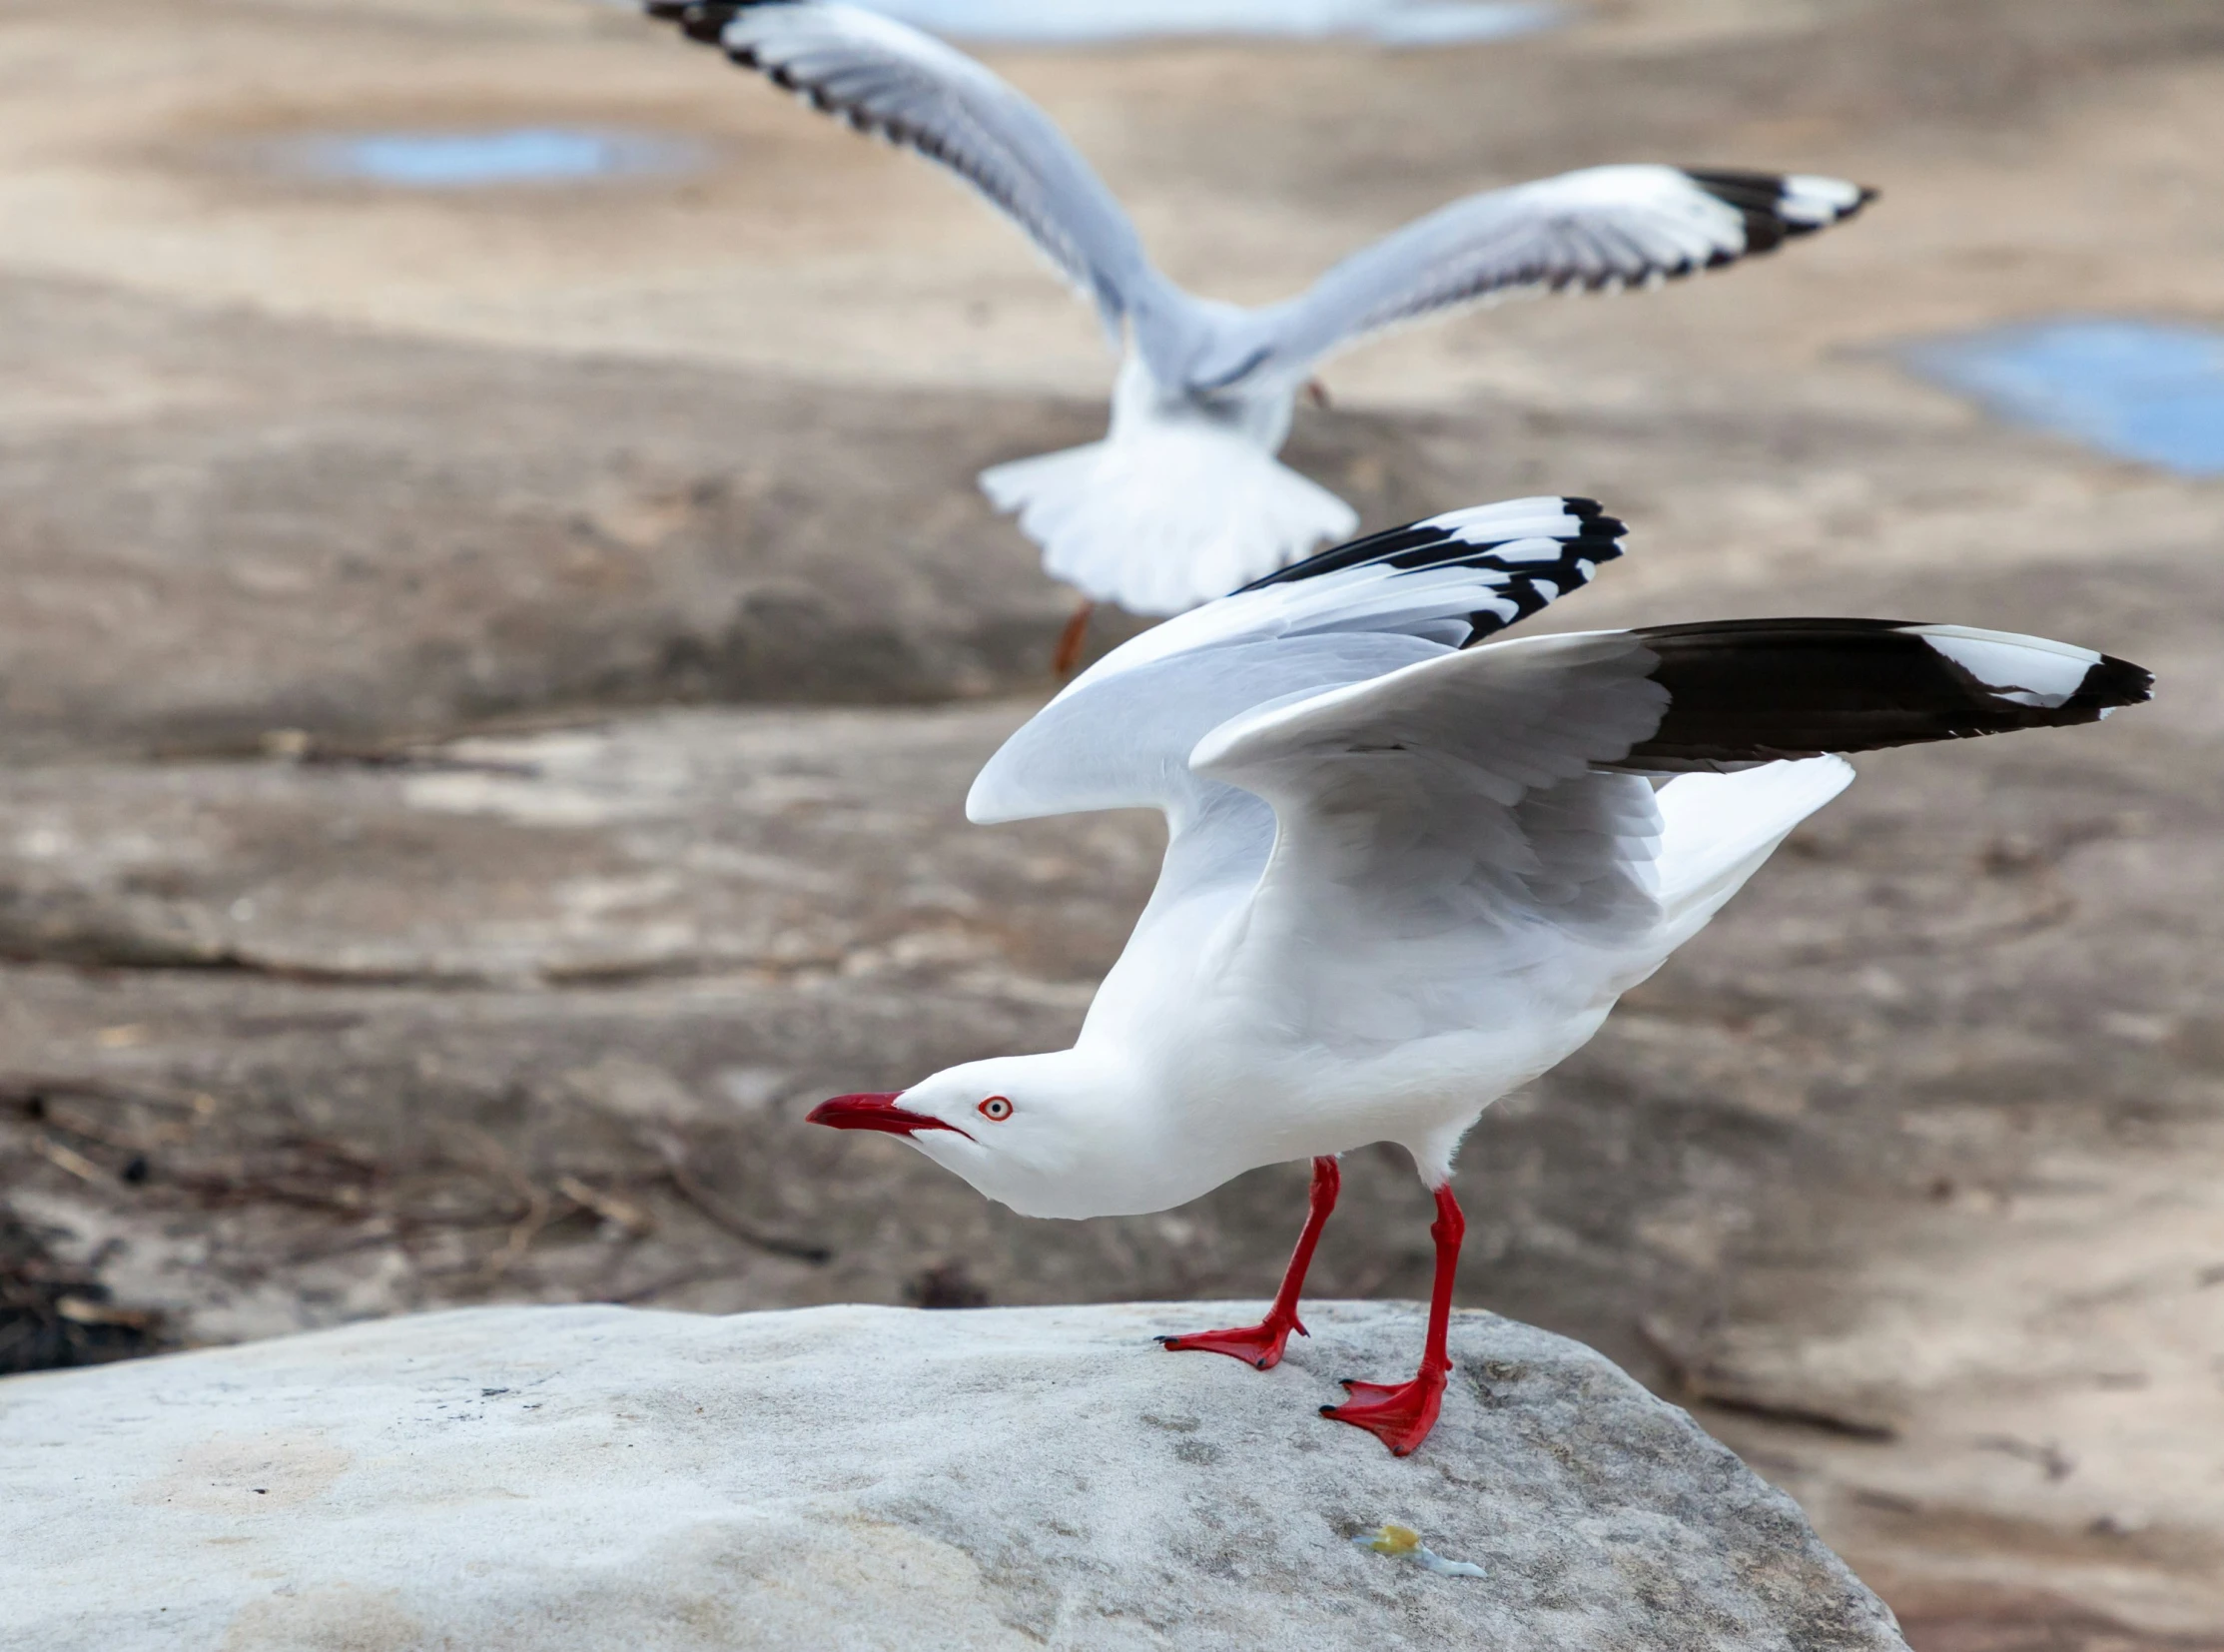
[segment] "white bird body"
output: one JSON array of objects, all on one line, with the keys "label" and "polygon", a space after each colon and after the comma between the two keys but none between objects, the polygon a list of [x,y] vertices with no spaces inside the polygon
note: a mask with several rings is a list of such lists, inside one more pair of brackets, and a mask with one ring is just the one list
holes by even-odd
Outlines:
[{"label": "white bird body", "polygon": [[2090,721],[2147,696],[2147,673],[2082,647],[1960,627],[1840,619],[1726,621],[1483,641],[1590,578],[1623,529],[1588,500],[1537,497],[1450,513],[1334,549],[1150,630],[1098,661],[1015,734],[977,776],[967,810],[979,822],[1114,807],[1157,806],[1169,842],[1157,886],[1070,1050],[965,1063],[897,1093],[835,1098],[812,1113],[817,1123],[896,1133],[987,1195],[1028,1216],[1071,1219],[1164,1211],[1255,1167],[1309,1157],[1316,1167],[1312,1216],[1275,1305],[1262,1325],[1169,1341],[1272,1364],[1292,1328],[1305,1263],[1336,1194],[1335,1156],[1377,1141],[1404,1145],[1438,1202],[1438,1272],[1422,1374],[1395,1388],[1360,1383],[1336,1414],[1410,1451],[1432,1424],[1446,1371],[1443,1331],[1462,1225],[1448,1182],[1459,1142],[1491,1102],[1580,1049],[1618,1000],[1709,920],[1794,827],[1852,781],[1842,751]]},{"label": "white bird body", "polygon": [[1204,398],[1159,383],[1140,351],[1127,349],[1113,391],[1110,430],[1102,441],[991,466],[978,478],[985,493],[1043,547],[1046,570],[1090,599],[1114,602],[1137,613],[1170,614],[1195,606],[1355,530],[1359,517],[1348,503],[1275,459],[1292,423],[1296,391],[1276,388]]},{"label": "white bird body", "polygon": [[[1343,900],[1333,869],[1286,849],[1279,866],[1249,811],[1189,831],[1219,841],[1168,847],[1169,872],[1099,991],[1072,1050],[967,1064],[902,1099],[927,1112],[946,1088],[968,1107],[989,1094],[1023,1097],[1089,1139],[1086,1150],[1043,1163],[1001,1142],[993,1155],[951,1132],[917,1137],[919,1149],[993,1198],[1030,1217],[1077,1218],[1152,1213],[1183,1204],[1259,1165],[1342,1154],[1379,1141],[1403,1145],[1431,1187],[1448,1179],[1459,1142],[1492,1102],[1549,1070],[1591,1040],[1620,996],[1650,975],[1724,904],[1793,828],[1853,778],[1843,759],[1826,757],[1727,774],[1682,774],[1656,793],[1641,776],[1608,779],[1622,864],[1606,911],[1575,922],[1549,911],[1467,911],[1471,868],[1454,865],[1392,913],[1364,886]],[[1208,855],[1217,872],[1199,887],[1178,881],[1177,854]]]},{"label": "white bird body", "polygon": [[1872,193],[1841,179],[1639,165],[1598,166],[1459,199],[1345,258],[1299,296],[1253,309],[1190,295],[1153,267],[1122,207],[1045,113],[976,60],[896,20],[835,0],[642,0],[644,8],[851,123],[937,160],[1016,222],[1060,273],[1093,303],[1122,358],[1106,438],[1080,447],[992,466],[979,477],[988,496],[1044,548],[1046,568],[1087,595],[1143,614],[1174,614],[1225,593],[1352,531],[1357,514],[1338,496],[1277,462],[1298,395],[1320,361],[1374,334],[1474,305],[1531,293],[1642,288],[1734,262],[1853,216]]}]

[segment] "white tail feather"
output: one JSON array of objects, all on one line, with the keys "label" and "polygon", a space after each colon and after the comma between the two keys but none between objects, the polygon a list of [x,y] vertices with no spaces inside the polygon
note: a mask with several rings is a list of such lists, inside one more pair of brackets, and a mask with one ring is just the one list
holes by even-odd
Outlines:
[{"label": "white tail feather", "polygon": [[980,474],[980,485],[1000,510],[1019,512],[1020,527],[1044,548],[1046,570],[1094,599],[1113,602],[1135,614],[1172,615],[1211,600],[1355,531],[1358,515],[1345,501],[1281,464],[1243,433],[1196,422],[1164,422],[1119,431],[1105,441],[991,467]]}]

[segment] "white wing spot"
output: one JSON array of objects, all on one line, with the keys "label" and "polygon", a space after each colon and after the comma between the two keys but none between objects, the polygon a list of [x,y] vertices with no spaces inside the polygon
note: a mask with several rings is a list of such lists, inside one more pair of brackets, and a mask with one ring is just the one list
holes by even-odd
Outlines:
[{"label": "white wing spot", "polygon": [[2093,651],[2049,640],[1945,625],[1908,627],[1935,651],[1965,671],[1998,697],[2022,705],[2049,709],[2061,706],[2079,690],[2091,668],[2102,657]]},{"label": "white wing spot", "polygon": [[1566,547],[1558,538],[1522,537],[1497,546],[1494,553],[1500,560],[1511,562],[1558,562],[1565,555]]}]

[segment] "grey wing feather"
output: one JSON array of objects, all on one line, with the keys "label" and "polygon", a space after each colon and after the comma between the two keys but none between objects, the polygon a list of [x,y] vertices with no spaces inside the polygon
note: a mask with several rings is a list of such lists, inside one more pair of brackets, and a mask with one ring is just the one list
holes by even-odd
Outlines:
[{"label": "grey wing feather", "polygon": [[916,29],[859,7],[808,0],[646,0],[648,15],[677,23],[694,38],[717,42],[733,58],[862,131],[874,132],[942,164],[1010,216],[1070,281],[1095,302],[1108,327],[1115,330],[1143,289],[1165,286],[1148,263],[1130,220],[1092,169],[1041,110],[982,64]]},{"label": "grey wing feather", "polygon": [[1648,784],[1637,777],[1599,773],[1658,728],[1670,695],[1649,677],[1655,656],[1627,632],[1530,638],[1439,656],[1372,680],[1250,713],[1216,728],[1196,746],[1190,763],[1201,778],[1250,790],[1273,805],[1282,831],[1275,876],[1300,890],[1317,920],[1323,891],[1354,904],[1352,933],[1428,934],[1544,916],[1560,927],[1649,928],[1658,914],[1650,892],[1650,839],[1659,831]]},{"label": "grey wing feather", "polygon": [[1312,1036],[1332,1043],[1414,1040],[1491,1028],[1506,1036],[1506,1004],[1527,1005],[1514,1024],[1548,1026],[1595,1011],[1658,960],[1648,946],[1663,932],[1657,857],[1663,826],[1651,785],[1638,775],[1599,772],[1595,765],[1623,757],[1659,724],[1668,695],[1646,677],[1650,655],[1626,633],[1526,639],[1441,655],[1389,675],[1238,718],[1201,740],[1191,760],[1200,777],[1249,791],[1271,804],[1278,834],[1241,929],[1244,970]]},{"label": "grey wing feather", "polygon": [[[1640,287],[1726,264],[1853,215],[1873,193],[1844,181],[1811,176],[1689,171],[1669,166],[1629,165],[1594,168],[1465,198],[1399,230],[1339,263],[1299,298],[1260,314],[1248,337],[1225,347],[1233,365],[1218,369],[1220,379],[1302,375],[1316,360],[1358,337],[1445,310],[1525,292]],[[1216,364],[1207,363],[1199,374],[1213,378]]]},{"label": "grey wing feather", "polygon": [[1129,806],[1161,808],[1177,828],[1224,788],[1193,773],[1187,760],[1198,740],[1223,722],[1268,703],[1370,678],[1449,650],[1424,638],[1369,632],[1239,641],[1158,659],[1077,687],[1051,703],[1012,736],[979,773],[967,800],[969,818],[984,823]]},{"label": "grey wing feather", "polygon": [[1168,818],[1169,846],[1154,905],[1211,887],[1249,887],[1258,877],[1275,837],[1274,815],[1261,796],[1196,772],[1189,759],[1198,742],[1225,722],[1454,653],[1458,644],[1516,622],[1590,578],[1596,564],[1617,556],[1622,525],[1590,500],[1552,496],[1520,499],[1448,512],[1343,545],[1143,633],[1093,666],[1010,738],[981,771],[967,800],[968,815],[979,823],[1117,807],[1155,807]]}]

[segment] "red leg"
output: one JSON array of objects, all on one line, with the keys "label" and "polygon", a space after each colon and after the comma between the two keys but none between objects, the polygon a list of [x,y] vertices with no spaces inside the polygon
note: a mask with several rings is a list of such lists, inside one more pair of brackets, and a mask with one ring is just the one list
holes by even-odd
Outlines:
[{"label": "red leg", "polygon": [[1239,1358],[1264,1371],[1280,1361],[1288,1333],[1307,1334],[1296,1313],[1301,1288],[1321,1233],[1335,1205],[1340,1188],[1340,1170],[1334,1157],[1318,1157],[1313,1160],[1308,1216],[1276,1295],[1263,1321],[1253,1326],[1158,1338],[1169,1351],[1215,1351]]},{"label": "red leg", "polygon": [[1435,1424],[1451,1364],[1447,1348],[1448,1322],[1459,1251],[1465,1231],[1464,1219],[1448,1184],[1434,1191],[1438,1217],[1429,1230],[1436,1246],[1435,1272],[1424,1351],[1417,1376],[1408,1383],[1392,1385],[1347,1380],[1343,1383],[1352,1397],[1342,1405],[1321,1407],[1322,1415],[1368,1429],[1384,1441],[1395,1456],[1408,1455],[1423,1442]]},{"label": "red leg", "polygon": [[1095,605],[1094,600],[1084,599],[1062,632],[1054,657],[1053,667],[1055,675],[1062,679],[1070,675],[1078,663],[1084,648]]}]

